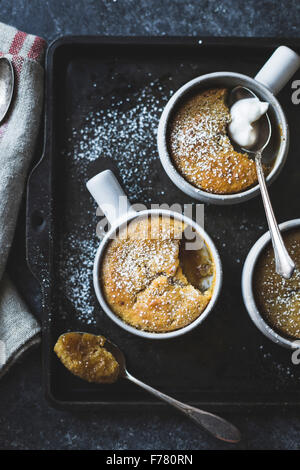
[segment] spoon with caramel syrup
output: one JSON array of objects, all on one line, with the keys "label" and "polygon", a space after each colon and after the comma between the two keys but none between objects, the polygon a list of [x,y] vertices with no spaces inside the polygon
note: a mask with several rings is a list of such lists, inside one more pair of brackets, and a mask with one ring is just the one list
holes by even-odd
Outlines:
[{"label": "spoon with caramel syrup", "polygon": [[[295,269],[295,264],[291,258],[284,244],[278,225],[272,206],[266,184],[262,162],[262,153],[267,146],[270,140],[272,131],[271,123],[268,115],[266,112],[255,124],[257,127],[257,140],[251,148],[241,147],[242,150],[250,155],[255,160],[257,175],[264,207],[272,242],[274,252],[276,272],[284,278],[286,279],[290,279]],[[237,86],[230,92],[230,105],[233,105],[236,101],[247,98],[258,98],[254,92],[247,88],[242,86]]]},{"label": "spoon with caramel syrup", "polygon": [[116,382],[120,377],[129,380],[160,399],[175,407],[205,429],[216,438],[226,442],[235,443],[239,442],[241,438],[239,430],[233,425],[222,418],[179,401],[157,390],[141,381],[130,374],[127,369],[125,357],[122,351],[110,341],[102,336],[97,336],[92,334],[79,332],[72,332],[63,334],[59,337],[55,345],[54,350],[61,361],[68,370],[79,377],[90,382],[101,383],[111,383]]}]

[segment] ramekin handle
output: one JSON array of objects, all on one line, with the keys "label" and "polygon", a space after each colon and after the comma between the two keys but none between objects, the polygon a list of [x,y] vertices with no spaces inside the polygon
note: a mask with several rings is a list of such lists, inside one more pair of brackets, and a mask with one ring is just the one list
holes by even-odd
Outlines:
[{"label": "ramekin handle", "polygon": [[286,84],[298,69],[300,66],[300,56],[291,49],[285,46],[279,46],[274,52],[255,77],[255,79],[271,90],[275,96]]},{"label": "ramekin handle", "polygon": [[117,179],[111,170],[106,170],[92,177],[86,184],[87,188],[97,203],[104,213],[111,225],[115,225],[121,217],[130,212],[135,212],[131,206],[127,197],[120,185]]}]

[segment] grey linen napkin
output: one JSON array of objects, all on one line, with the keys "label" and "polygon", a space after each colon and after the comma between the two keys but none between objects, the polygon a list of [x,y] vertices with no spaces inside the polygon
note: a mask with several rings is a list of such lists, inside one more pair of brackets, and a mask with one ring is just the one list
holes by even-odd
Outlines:
[{"label": "grey linen napkin", "polygon": [[43,86],[44,74],[42,64],[44,57],[45,41],[38,37],[21,32],[10,26],[0,23],[0,55],[10,58],[13,64],[15,75],[15,90],[12,105],[6,118],[0,125],[0,378],[18,358],[30,347],[40,341],[40,326],[18,294],[5,272],[5,268],[16,225],[18,213],[25,185],[29,165],[33,154],[40,123],[43,100]]}]

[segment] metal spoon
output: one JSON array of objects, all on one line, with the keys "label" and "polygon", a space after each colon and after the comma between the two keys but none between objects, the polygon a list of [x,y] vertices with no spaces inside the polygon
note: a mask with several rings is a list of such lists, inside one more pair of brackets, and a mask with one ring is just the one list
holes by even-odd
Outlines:
[{"label": "metal spoon", "polygon": [[120,376],[127,379],[164,401],[181,411],[190,418],[205,429],[214,436],[219,439],[228,442],[235,443],[239,442],[241,438],[239,430],[233,425],[222,418],[179,401],[157,390],[134,377],[127,371],[125,358],[123,353],[118,347],[108,340],[106,340],[105,347],[115,358],[119,364],[120,368]]},{"label": "metal spoon", "polygon": [[9,59],[5,57],[1,57],[0,60],[0,123],[2,122],[6,115],[10,107],[13,95],[14,87],[14,71],[12,63]]},{"label": "metal spoon", "polygon": [[[174,406],[204,428],[210,433],[217,438],[224,441],[234,443],[239,442],[241,438],[240,433],[236,427],[222,418],[178,401],[162,393],[134,377],[127,371],[125,358],[123,353],[117,346],[107,339],[106,338],[104,348],[112,354],[120,366],[119,377],[121,377],[129,380],[151,393],[160,399]],[[71,334],[82,335],[86,333],[82,332],[69,332],[67,334]],[[58,340],[62,337],[66,335],[62,334]],[[85,362],[85,366],[89,365]]]},{"label": "metal spoon", "polygon": [[[274,213],[271,203],[266,184],[262,164],[262,153],[268,144],[270,140],[272,130],[270,120],[266,112],[255,124],[259,129],[257,141],[251,149],[242,147],[241,149],[251,155],[255,160],[258,179],[264,207],[272,242],[274,252],[276,272],[286,279],[290,279],[294,271],[295,265],[288,253],[283,241]],[[258,98],[249,88],[238,86],[231,91],[230,97],[231,105],[240,99],[249,98]]]}]

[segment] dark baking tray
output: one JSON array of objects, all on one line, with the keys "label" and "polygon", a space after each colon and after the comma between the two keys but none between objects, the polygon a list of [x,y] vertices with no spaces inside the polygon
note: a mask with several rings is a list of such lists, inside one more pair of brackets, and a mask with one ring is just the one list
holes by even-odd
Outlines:
[{"label": "dark baking tray", "polygon": [[[103,312],[97,302],[92,288],[92,263],[98,240],[95,234],[96,225],[101,219],[96,213],[96,206],[84,186],[88,178],[107,168],[113,168],[133,203],[196,203],[177,189],[163,171],[156,151],[156,127],[162,109],[171,93],[187,81],[204,73],[226,70],[240,72],[253,76],[278,44],[286,44],[300,51],[299,39],[201,38],[144,38],[64,37],[52,43],[48,49],[46,67],[45,145],[42,159],[31,175],[28,188],[27,223],[27,257],[31,269],[42,285],[44,295],[43,332],[44,382],[47,395],[55,406],[74,407],[112,405],[159,404],[156,400],[133,385],[123,382],[108,386],[90,385],[74,377],[63,368],[52,351],[56,338],[66,330],[79,330],[102,334],[110,338],[124,350],[128,359],[129,370],[144,381],[181,400],[210,408],[237,408],[243,406],[299,405],[300,367],[292,365],[290,352],[270,343],[253,325],[243,305],[240,286],[242,266],[249,249],[267,227],[260,198],[229,207],[205,205],[205,227],[219,248],[224,270],[224,280],[222,294],[217,306],[204,323],[190,334],[166,341],[152,341],[135,337],[116,326]],[[291,102],[292,89],[290,82],[278,97],[287,114],[291,133],[291,145],[287,162],[280,176],[269,190],[279,222],[299,217],[299,187],[300,175],[299,144],[299,108]],[[293,79],[300,79],[299,72]]]}]

